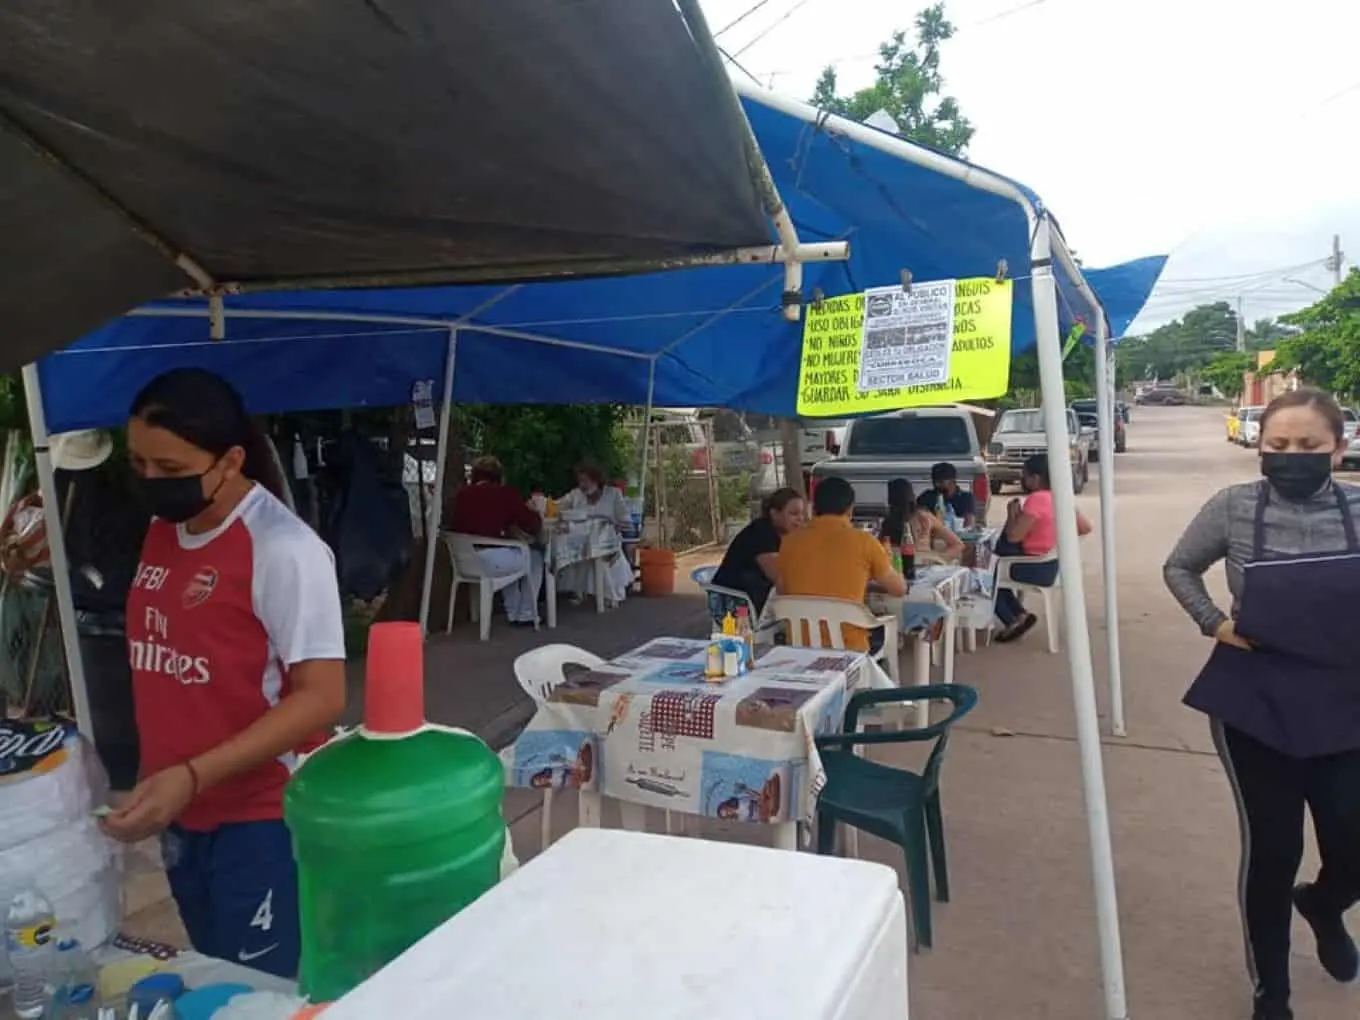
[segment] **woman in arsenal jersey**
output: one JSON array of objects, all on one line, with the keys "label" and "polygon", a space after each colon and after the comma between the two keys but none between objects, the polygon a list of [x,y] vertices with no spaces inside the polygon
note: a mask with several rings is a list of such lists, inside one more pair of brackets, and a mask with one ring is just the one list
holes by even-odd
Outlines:
[{"label": "woman in arsenal jersey", "polygon": [[127,604],[127,631],[141,753],[141,779],[126,802],[104,821],[110,835],[129,842],[160,835],[172,893],[193,946],[201,952],[287,977],[296,974],[299,949],[296,871],[282,814],[283,789],[300,753],[315,747],[345,708],[344,637],[337,581],[331,551],[279,498],[283,481],[239,394],[223,379],[206,371],[179,368],[153,379],[134,400],[127,432],[131,460],[153,517]]}]

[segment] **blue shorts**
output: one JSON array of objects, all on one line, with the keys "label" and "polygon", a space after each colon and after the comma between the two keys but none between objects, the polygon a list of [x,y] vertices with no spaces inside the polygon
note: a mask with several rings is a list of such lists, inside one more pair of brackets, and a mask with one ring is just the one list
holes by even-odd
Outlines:
[{"label": "blue shorts", "polygon": [[209,831],[191,831],[172,825],[162,836],[162,850],[172,895],[194,949],[202,954],[290,979],[297,976],[300,947],[297,873],[289,833],[283,820],[228,823]]}]

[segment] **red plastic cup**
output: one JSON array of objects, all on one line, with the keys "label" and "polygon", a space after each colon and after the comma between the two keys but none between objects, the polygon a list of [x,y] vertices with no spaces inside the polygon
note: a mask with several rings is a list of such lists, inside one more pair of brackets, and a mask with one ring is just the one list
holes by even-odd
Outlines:
[{"label": "red plastic cup", "polygon": [[393,621],[372,624],[369,632],[365,681],[365,727],[369,732],[396,735],[414,732],[425,724],[424,699],[423,638],[420,625],[414,622]]}]

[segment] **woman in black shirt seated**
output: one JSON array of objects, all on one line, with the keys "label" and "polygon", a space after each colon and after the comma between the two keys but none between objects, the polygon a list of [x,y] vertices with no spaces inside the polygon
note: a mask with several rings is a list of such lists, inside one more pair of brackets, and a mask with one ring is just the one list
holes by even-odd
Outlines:
[{"label": "woman in black shirt seated", "polygon": [[761,515],[740,531],[730,544],[712,583],[716,585],[744,592],[750,597],[757,617],[763,611],[764,605],[778,578],[778,553],[783,535],[801,526],[805,518],[805,503],[801,493],[791,488],[776,490],[763,501]]}]

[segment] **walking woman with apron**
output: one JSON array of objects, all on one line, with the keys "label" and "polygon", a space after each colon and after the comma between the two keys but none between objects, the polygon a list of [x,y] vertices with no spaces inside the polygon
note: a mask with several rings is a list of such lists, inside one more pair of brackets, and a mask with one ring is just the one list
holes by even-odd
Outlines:
[{"label": "walking woman with apron", "polygon": [[[1360,968],[1356,946],[1346,928],[1343,914],[1360,899],[1360,629],[1354,616],[1360,601],[1360,488],[1331,479],[1345,447],[1344,420],[1338,404],[1324,392],[1302,389],[1278,397],[1260,417],[1261,481],[1232,486],[1214,495],[1191,523],[1163,567],[1167,585],[1189,615],[1218,643],[1184,699],[1187,705],[1210,716],[1213,737],[1236,797],[1243,842],[1239,887],[1250,975],[1255,985],[1254,1020],[1291,1020],[1289,963],[1292,911],[1296,908],[1312,930],[1321,966],[1338,982],[1351,982]],[[1303,854],[1305,805],[1312,818],[1322,866],[1314,883],[1294,886]],[[1224,559],[1234,606],[1228,616],[1215,605],[1204,586],[1203,573]]]}]

